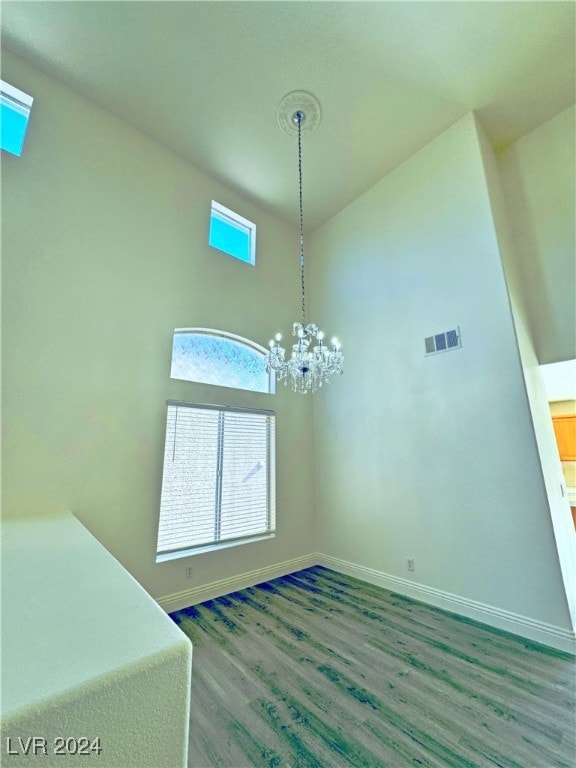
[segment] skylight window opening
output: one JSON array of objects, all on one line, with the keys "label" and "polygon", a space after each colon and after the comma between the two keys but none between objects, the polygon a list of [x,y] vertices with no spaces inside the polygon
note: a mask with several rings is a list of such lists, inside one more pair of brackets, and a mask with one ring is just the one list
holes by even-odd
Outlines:
[{"label": "skylight window opening", "polygon": [[209,245],[230,255],[248,264],[255,265],[256,225],[243,217],[215,201],[211,202],[211,208],[209,238]]},{"label": "skylight window opening", "polygon": [[33,100],[32,97],[0,79],[0,147],[4,150],[17,156],[21,156]]}]

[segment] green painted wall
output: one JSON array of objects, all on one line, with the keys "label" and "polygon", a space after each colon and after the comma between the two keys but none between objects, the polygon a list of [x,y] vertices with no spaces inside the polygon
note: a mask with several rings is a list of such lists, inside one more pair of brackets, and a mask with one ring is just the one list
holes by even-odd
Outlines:
[{"label": "green painted wall", "polygon": [[576,107],[572,106],[519,140],[505,152],[497,156],[497,164],[506,201],[507,214],[512,228],[515,250],[511,257],[516,262],[519,285],[526,307],[526,317],[538,362],[544,364],[574,359],[576,355],[576,315],[574,298],[576,294],[576,226],[575,222],[576,200]]},{"label": "green painted wall", "polygon": [[[315,232],[310,248],[314,255],[312,283],[315,312],[326,328],[340,336],[346,356],[346,375],[314,402],[319,550],[328,555],[429,588],[566,628],[571,628],[504,275],[474,118],[471,114],[454,125]],[[426,357],[423,338],[459,325],[463,349]],[[415,572],[407,572],[407,558],[415,559]]]},{"label": "green painted wall", "polygon": [[[571,614],[572,626],[576,627],[576,537],[555,436],[551,419],[547,393],[535,347],[535,337],[531,329],[534,307],[534,296],[526,290],[526,273],[530,271],[532,256],[524,252],[521,245],[525,233],[519,234],[519,228],[510,226],[514,219],[509,213],[515,209],[516,197],[503,195],[503,187],[495,156],[481,125],[477,123],[479,139],[486,172],[487,183],[499,246],[505,271],[526,390],[543,479],[545,485],[558,558],[562,574],[567,605]],[[570,242],[566,235],[566,227],[558,224],[563,221],[561,203],[555,225],[551,222],[550,229],[558,229],[556,241],[569,251]],[[552,264],[557,260],[554,247],[547,247],[543,253]],[[546,217],[546,206],[536,206],[534,213],[541,220]],[[542,319],[547,331],[554,335],[552,324]],[[563,181],[561,173],[556,188],[562,188]],[[547,135],[542,127],[537,131],[538,135]],[[570,283],[569,271],[565,276],[566,282]],[[556,196],[552,194],[552,211]],[[543,187],[551,187],[543,181]],[[572,217],[576,212],[573,207]],[[563,309],[568,310],[568,303]]]},{"label": "green painted wall", "polygon": [[[52,79],[5,52],[2,77],[36,97],[24,157],[2,159],[3,338],[3,511],[10,516],[71,510],[156,598],[166,596],[319,551],[406,579],[406,557],[415,558],[414,582],[561,627],[570,626],[554,539],[474,119],[464,118],[321,227],[308,241],[310,302],[316,322],[343,341],[347,373],[312,401],[295,397],[282,387],[275,397],[169,381],[172,329],[191,325],[220,328],[266,343],[273,331],[289,329],[299,304],[296,231]],[[278,537],[273,541],[194,557],[194,581],[184,580],[184,562],[154,564],[166,402],[168,398],[276,408],[278,419]],[[213,198],[258,224],[257,268],[253,269],[207,247],[208,209]],[[425,358],[423,337],[460,325],[463,350]]]},{"label": "green painted wall", "polygon": [[[298,233],[106,112],[11,55],[3,53],[3,78],[36,97],[23,157],[3,156],[2,178],[3,378],[3,512],[13,515],[71,510],[155,597],[163,596],[291,559],[315,550],[312,493],[311,405],[281,387],[276,397],[169,380],[173,328],[195,326],[224,329],[266,344],[275,331],[289,328],[299,307]],[[277,412],[277,502],[278,534],[277,539],[193,558],[195,578],[186,580],[183,561],[154,565],[166,411],[165,400],[170,399],[274,408]],[[257,267],[245,265],[207,246],[209,212],[212,198],[257,223]]]}]

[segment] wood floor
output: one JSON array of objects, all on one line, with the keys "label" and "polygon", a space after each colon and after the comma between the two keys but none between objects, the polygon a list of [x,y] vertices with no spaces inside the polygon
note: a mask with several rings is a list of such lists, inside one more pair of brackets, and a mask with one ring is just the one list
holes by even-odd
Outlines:
[{"label": "wood floor", "polygon": [[337,768],[347,766],[402,768],[409,766],[495,766],[519,768],[576,767],[575,661],[572,657],[455,616],[324,568],[315,567],[174,613],[172,617],[194,643],[189,768]]}]

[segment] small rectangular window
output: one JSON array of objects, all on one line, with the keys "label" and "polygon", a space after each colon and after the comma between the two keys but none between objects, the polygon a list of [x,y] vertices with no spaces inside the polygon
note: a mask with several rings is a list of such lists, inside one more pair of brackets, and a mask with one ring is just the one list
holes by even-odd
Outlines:
[{"label": "small rectangular window", "polygon": [[211,206],[209,238],[209,245],[251,265],[255,265],[255,253],[256,225],[213,200]]},{"label": "small rectangular window", "polygon": [[4,150],[17,156],[21,156],[33,99],[33,98],[2,80],[0,80],[0,147]]},{"label": "small rectangular window", "polygon": [[275,416],[272,411],[201,405],[168,401],[166,435],[156,562],[163,561],[273,536],[275,532]]}]

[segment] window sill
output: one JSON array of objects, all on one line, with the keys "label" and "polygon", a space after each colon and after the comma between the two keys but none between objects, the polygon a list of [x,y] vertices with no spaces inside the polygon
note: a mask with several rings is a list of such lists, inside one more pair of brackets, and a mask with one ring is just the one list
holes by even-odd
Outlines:
[{"label": "window sill", "polygon": [[277,535],[274,533],[230,541],[225,541],[214,544],[210,544],[205,546],[201,546],[175,552],[163,553],[156,554],[156,563],[160,563],[204,553],[208,553],[256,542],[273,539]]}]

